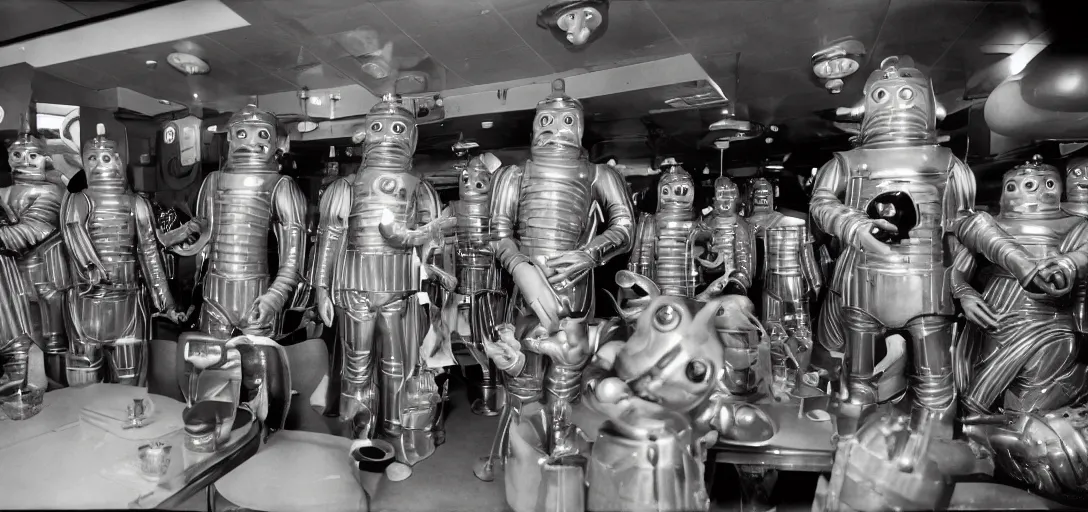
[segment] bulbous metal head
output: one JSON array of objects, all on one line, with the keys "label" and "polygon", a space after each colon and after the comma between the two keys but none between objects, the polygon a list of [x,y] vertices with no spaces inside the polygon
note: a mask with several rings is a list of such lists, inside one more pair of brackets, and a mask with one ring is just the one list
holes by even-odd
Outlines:
[{"label": "bulbous metal head", "polygon": [[44,181],[46,177],[46,164],[49,158],[46,154],[46,144],[39,138],[31,134],[28,116],[23,115],[20,132],[15,140],[8,148],[8,163],[12,170],[13,176],[13,181]]},{"label": "bulbous metal head", "polygon": [[230,166],[239,168],[268,167],[275,170],[274,162],[276,158],[289,150],[289,138],[274,115],[259,109],[254,105],[248,105],[229,118],[227,131],[229,144],[228,155]]},{"label": "bulbous metal head", "polygon": [[859,142],[862,146],[878,144],[903,143],[937,143],[937,124],[944,116],[944,109],[937,104],[931,80],[915,67],[910,59],[894,57],[885,58],[879,69],[870,75],[863,89],[864,94]]},{"label": "bulbous metal head", "polygon": [[87,177],[87,186],[92,189],[105,188],[124,188],[127,182],[126,166],[119,152],[117,143],[106,136],[104,124],[97,124],[97,136],[84,144],[82,152],[83,167]]},{"label": "bulbous metal head", "polygon": [[752,182],[749,194],[749,214],[760,212],[774,211],[774,185],[768,180],[764,178],[758,178]]},{"label": "bulbous metal head", "polygon": [[399,100],[393,95],[387,94],[383,99],[372,107],[367,116],[365,123],[358,128],[353,136],[353,143],[362,144],[364,163],[370,166],[378,165],[401,166],[410,165],[418,140],[418,131],[415,116],[401,105]]},{"label": "bulbous metal head", "polygon": [[690,211],[694,208],[695,188],[694,180],[683,168],[677,165],[670,168],[669,172],[663,173],[659,181],[658,189],[658,212],[673,211]]},{"label": "bulbous metal head", "polygon": [[679,412],[690,411],[721,387],[721,377],[724,370],[724,349],[713,329],[713,320],[720,305],[717,300],[708,303],[696,312],[683,297],[659,296],[653,300],[638,319],[634,332],[616,358],[614,367],[617,377],[626,382],[639,397]]},{"label": "bulbous metal head", "polygon": [[1004,174],[1000,209],[1002,215],[1046,214],[1059,211],[1062,192],[1061,174],[1056,167],[1043,163],[1042,158],[1036,155],[1032,161],[1018,166],[1008,171]]},{"label": "bulbous metal head", "polygon": [[565,95],[565,83],[562,79],[558,79],[553,82],[551,95],[537,105],[533,128],[532,151],[581,152],[584,126],[582,104],[578,101]]},{"label": "bulbous metal head", "polygon": [[1065,188],[1067,199],[1070,203],[1083,203],[1088,204],[1088,157],[1072,158],[1068,163],[1066,169],[1066,175]]},{"label": "bulbous metal head", "polygon": [[722,176],[716,179],[714,183],[714,209],[716,213],[723,215],[731,215],[736,213],[737,202],[739,195],[739,188],[730,178]]},{"label": "bulbous metal head", "polygon": [[494,171],[501,165],[497,158],[492,153],[485,153],[471,159],[466,167],[462,169],[459,188],[461,198],[478,197],[487,197],[491,191],[491,184]]},{"label": "bulbous metal head", "polygon": [[601,25],[602,19],[601,13],[597,8],[588,6],[581,6],[560,13],[556,20],[556,25],[566,33],[566,40],[576,47],[585,44],[590,38],[595,30]]}]

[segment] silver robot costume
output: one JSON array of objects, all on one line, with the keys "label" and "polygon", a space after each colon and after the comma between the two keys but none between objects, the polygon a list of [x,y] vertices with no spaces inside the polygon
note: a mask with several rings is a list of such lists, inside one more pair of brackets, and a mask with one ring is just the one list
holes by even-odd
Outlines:
[{"label": "silver robot costume", "polygon": [[[363,163],[354,175],[335,180],[322,195],[318,247],[315,262],[315,292],[317,309],[326,325],[332,326],[334,313],[344,351],[339,416],[344,425],[355,425],[349,435],[366,437],[379,436],[393,440],[397,461],[411,466],[434,453],[440,399],[433,371],[421,367],[419,350],[423,335],[418,294],[421,289],[421,257],[416,248],[442,241],[443,229],[451,229],[453,219],[440,216],[441,206],[435,189],[411,168],[418,134],[414,116],[390,94],[371,109],[364,124],[352,138],[363,146]],[[441,272],[431,266],[426,274],[436,276]],[[374,351],[382,355],[380,361],[374,361]],[[376,380],[374,365],[381,364]]]},{"label": "silver robot costume", "polygon": [[73,337],[67,363],[68,382],[73,386],[95,383],[102,379],[103,362],[108,361],[109,381],[132,385],[145,385],[147,375],[147,346],[150,329],[150,314],[146,300],[149,295],[153,307],[175,322],[183,320],[187,315],[176,311],[156,237],[154,213],[150,201],[132,191],[128,183],[126,167],[115,142],[105,137],[104,125],[98,124],[98,135],[84,145],[82,158],[88,185],[85,191],[66,195],[61,205],[62,233],[76,270],[76,285],[68,294]]},{"label": "silver robot costume", "polygon": [[711,242],[709,248],[710,258],[698,258],[699,263],[708,270],[722,271],[723,276],[708,286],[708,290],[724,292],[731,283],[736,288],[736,292],[746,295],[751,286],[755,268],[756,239],[754,230],[747,220],[737,213],[739,190],[735,183],[728,177],[723,176],[715,179],[713,210],[703,221],[711,232]]},{"label": "silver robot costume", "polygon": [[31,134],[28,117],[24,117],[20,134],[8,148],[8,162],[13,172],[13,185],[0,189],[0,202],[6,222],[0,225],[0,249],[16,254],[19,268],[25,282],[24,290],[31,305],[32,334],[46,356],[47,377],[58,385],[65,382],[64,362],[68,347],[68,337],[66,331],[64,294],[72,284],[68,258],[59,229],[59,209],[64,190],[63,186],[52,179],[46,168],[48,161],[45,142]]},{"label": "silver robot costume", "polygon": [[694,209],[695,183],[691,176],[673,160],[671,165],[661,176],[658,183],[658,202],[656,214],[641,214],[637,225],[628,270],[652,280],[662,295],[694,297],[698,286],[702,284],[701,267],[694,262],[699,255],[695,251],[695,240],[709,237],[710,233],[697,220]]},{"label": "silver robot costume", "polygon": [[498,371],[485,353],[484,338],[492,337],[496,324],[505,323],[506,293],[502,285],[502,275],[490,247],[491,235],[491,189],[493,173],[499,169],[501,162],[492,154],[486,153],[470,160],[460,176],[459,199],[449,205],[458,223],[453,238],[453,265],[457,278],[456,294],[463,298],[457,307],[462,310],[467,309],[471,339],[467,346],[483,370],[482,397],[472,404],[473,413],[490,416],[499,415],[504,401],[504,390],[499,384]]},{"label": "silver robot costume", "polygon": [[[558,457],[577,451],[575,431],[570,419],[571,407],[581,395],[581,373],[593,353],[588,320],[594,305],[593,269],[631,248],[633,229],[633,209],[622,175],[611,166],[589,164],[581,142],[584,127],[581,103],[565,95],[563,80],[555,80],[552,85],[552,94],[538,104],[534,120],[531,158],[524,167],[512,166],[500,171],[492,186],[493,250],[502,267],[510,273],[525,305],[524,314],[534,314],[550,337],[526,349],[548,357],[543,385],[549,431],[555,434],[544,447],[547,455]],[[534,458],[520,461],[535,469],[519,476],[516,471],[507,470],[507,481],[539,476],[550,464],[538,464]],[[608,224],[600,234],[595,233],[592,211],[594,201],[599,204]]]},{"label": "silver robot costume", "polygon": [[[290,374],[284,349],[271,339],[277,319],[296,291],[305,254],[303,216],[306,210],[306,199],[291,177],[280,175],[276,159],[290,149],[287,131],[273,115],[248,104],[228,119],[228,160],[223,170],[211,173],[200,187],[194,219],[170,233],[160,233],[160,242],[182,256],[198,255],[197,269],[207,260],[202,306],[198,323],[200,331],[181,334],[190,386],[183,390],[191,407],[186,411],[186,427],[191,439],[200,439],[200,446],[193,449],[215,450],[228,439],[237,405],[246,401],[271,432],[282,428],[290,402]],[[278,247],[279,265],[273,280],[268,259],[269,233],[274,231]],[[192,234],[198,236],[194,244],[187,243]],[[255,406],[247,397],[260,401]]]}]

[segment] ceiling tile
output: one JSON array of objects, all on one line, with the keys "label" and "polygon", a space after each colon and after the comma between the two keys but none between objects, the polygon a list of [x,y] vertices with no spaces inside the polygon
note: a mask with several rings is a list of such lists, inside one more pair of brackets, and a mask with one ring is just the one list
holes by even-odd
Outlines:
[{"label": "ceiling tile", "polygon": [[71,8],[79,12],[87,17],[95,17],[102,16],[128,9],[138,7],[142,4],[148,4],[155,0],[128,0],[126,1],[96,1],[92,2],[82,1],[67,1],[63,2]]},{"label": "ceiling tile", "polygon": [[695,54],[714,54],[726,52],[741,52],[742,68],[766,71],[795,68],[808,62],[812,54],[828,43],[846,37],[856,38],[871,48],[887,9],[888,0],[793,0],[773,2],[761,2],[718,0],[684,0],[676,2],[651,0],[654,11],[681,41],[686,49]]},{"label": "ceiling tile", "polygon": [[295,85],[300,88],[319,89],[334,88],[354,84],[355,82],[333,67],[319,63],[308,67],[295,69],[279,70],[274,72],[277,76]]},{"label": "ceiling tile", "polygon": [[644,1],[614,2],[609,10],[609,25],[606,33],[600,38],[588,45],[572,51],[553,37],[550,32],[536,25],[536,16],[540,8],[540,4],[525,6],[508,11],[498,10],[509,23],[534,50],[557,71],[565,71],[582,68],[589,70],[602,69],[678,55],[686,53],[654,14]]},{"label": "ceiling tile", "polygon": [[14,39],[82,20],[86,17],[72,8],[60,2],[53,0],[3,0],[0,5],[0,40]]},{"label": "ceiling tile", "polygon": [[395,25],[413,37],[424,34],[431,30],[469,19],[493,10],[486,1],[472,0],[371,0],[372,4],[382,11]]},{"label": "ceiling tile", "polygon": [[502,50],[488,55],[443,63],[452,71],[474,84],[484,84],[507,81],[550,74],[551,70],[529,47],[522,45]]},{"label": "ceiling tile", "polygon": [[118,79],[98,69],[82,65],[76,62],[69,62],[41,68],[40,70],[59,78],[81,86],[96,90],[107,89],[118,85]]},{"label": "ceiling tile", "polygon": [[952,46],[948,50],[940,61],[935,62],[934,66],[965,69],[970,74],[993,60],[992,56],[981,54],[980,46],[990,44],[1023,44],[1044,32],[1045,28],[1042,20],[1033,14],[1021,3],[1002,3],[994,2],[989,4]]},{"label": "ceiling tile", "polygon": [[278,20],[279,14],[269,8],[267,0],[220,0],[232,10],[252,25],[268,25],[275,24]]},{"label": "ceiling tile", "polygon": [[494,10],[486,14],[474,16],[436,26],[418,35],[409,34],[423,49],[442,62],[451,61],[491,54],[498,48],[507,48],[525,44],[519,36]]},{"label": "ceiling tile", "polygon": [[318,13],[333,13],[347,11],[365,4],[365,0],[255,0],[265,8],[287,19],[300,19],[313,16]]},{"label": "ceiling tile", "polygon": [[260,59],[265,55],[283,52],[293,52],[297,54],[300,46],[295,40],[275,27],[263,26],[247,26],[240,28],[208,34],[206,37],[213,40],[233,52],[248,59]]},{"label": "ceiling tile", "polygon": [[376,6],[368,3],[356,3],[352,8],[329,11],[316,11],[308,16],[296,18],[301,25],[315,35],[329,35],[362,28],[370,29],[379,34],[388,35],[400,32]]}]

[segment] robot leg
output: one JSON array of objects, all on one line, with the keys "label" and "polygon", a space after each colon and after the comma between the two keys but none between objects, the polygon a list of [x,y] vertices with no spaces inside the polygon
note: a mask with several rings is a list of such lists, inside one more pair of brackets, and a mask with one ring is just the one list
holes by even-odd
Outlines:
[{"label": "robot leg", "polygon": [[418,345],[421,341],[417,336],[418,332],[409,329],[408,312],[408,299],[400,299],[381,306],[378,313],[377,338],[380,347],[379,351],[381,356],[378,389],[380,405],[381,434],[391,437],[398,437],[402,430],[402,399],[405,389],[405,359],[408,352],[406,343],[414,343]]},{"label": "robot leg", "polygon": [[545,399],[548,404],[553,438],[547,442],[546,447],[549,453],[556,456],[577,450],[576,435],[576,426],[572,423],[573,405],[580,400],[582,388],[582,373],[592,356],[588,328],[588,317],[577,319],[570,318],[564,330],[567,337],[567,360],[561,363],[553,360],[547,371],[545,379]]},{"label": "robot leg", "polygon": [[84,331],[82,319],[88,316],[98,316],[95,299],[90,299],[79,296],[76,290],[69,290],[69,313],[68,318],[71,323],[69,327],[72,335],[66,360],[65,368],[68,386],[80,387],[104,381],[103,371],[106,348],[96,340],[91,339]]},{"label": "robot leg", "polygon": [[933,422],[933,439],[952,440],[955,411],[955,394],[952,367],[951,349],[953,338],[953,317],[928,315],[911,320],[906,326],[912,338],[912,355],[915,373],[911,383],[915,402],[912,408],[911,429],[920,432],[927,423]]},{"label": "robot leg", "polygon": [[483,357],[478,357],[483,375],[481,388],[482,396],[471,405],[473,413],[484,416],[494,416],[499,414],[505,397],[504,391],[499,382],[500,376],[494,362],[483,354],[483,338],[492,336],[495,324],[496,310],[492,292],[482,292],[472,297],[470,304],[470,317],[473,349],[474,353],[478,353]]},{"label": "robot leg", "polygon": [[839,424],[839,436],[851,436],[855,433],[867,414],[876,407],[878,395],[874,379],[875,357],[875,346],[877,341],[885,336],[885,327],[871,315],[858,307],[843,307],[843,325],[845,333],[846,357],[848,361],[842,363],[849,397],[845,403],[840,404],[840,410],[836,417]]},{"label": "robot leg", "polygon": [[148,350],[147,331],[147,311],[144,307],[141,293],[136,292],[101,303],[101,305],[115,309],[112,315],[107,315],[117,323],[111,330],[115,335],[110,337],[116,340],[108,350],[109,364],[114,382],[127,385],[146,386]]},{"label": "robot leg", "polygon": [[368,303],[363,303],[352,309],[336,308],[339,341],[342,345],[343,362],[342,366],[339,416],[341,423],[345,426],[344,435],[350,438],[373,438],[376,433],[374,427],[377,421],[376,396],[375,384],[373,380],[373,355],[375,331],[377,326],[377,314]]}]

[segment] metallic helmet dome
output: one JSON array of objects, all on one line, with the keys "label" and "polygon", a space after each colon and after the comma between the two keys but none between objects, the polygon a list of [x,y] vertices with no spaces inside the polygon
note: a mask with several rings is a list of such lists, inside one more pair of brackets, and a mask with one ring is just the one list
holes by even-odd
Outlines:
[{"label": "metallic helmet dome", "polygon": [[278,120],[274,115],[266,111],[259,109],[256,105],[248,104],[242,109],[234,113],[228,121],[228,126],[232,126],[243,123],[262,123],[270,125],[274,127],[278,126]]},{"label": "metallic helmet dome", "polygon": [[369,111],[368,116],[379,115],[394,115],[403,116],[415,120],[415,115],[403,106],[401,101],[393,94],[385,94],[380,101],[375,104]]},{"label": "metallic helmet dome", "polygon": [[1041,155],[1033,155],[1032,159],[1014,167],[1005,173],[1004,178],[1020,175],[1034,174],[1035,175],[1051,173],[1058,175],[1062,174],[1057,167],[1049,164],[1045,163]]},{"label": "metallic helmet dome", "polygon": [[96,131],[97,135],[92,139],[84,143],[83,152],[98,150],[102,150],[115,152],[119,149],[117,143],[113,140],[106,137],[105,124],[99,123],[96,127]]},{"label": "metallic helmet dome", "polygon": [[42,153],[46,148],[46,145],[42,139],[32,134],[29,119],[29,114],[22,114],[21,119],[20,130],[15,140],[8,146],[8,151],[20,151],[37,150]]},{"label": "metallic helmet dome", "polygon": [[575,109],[579,111],[583,111],[582,103],[578,100],[566,95],[565,90],[565,81],[562,79],[556,79],[551,83],[552,89],[551,94],[537,104],[537,110],[546,109]]}]

